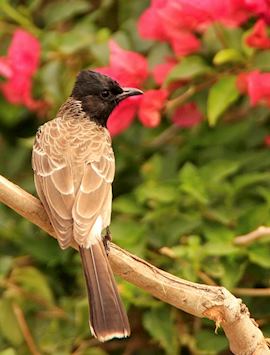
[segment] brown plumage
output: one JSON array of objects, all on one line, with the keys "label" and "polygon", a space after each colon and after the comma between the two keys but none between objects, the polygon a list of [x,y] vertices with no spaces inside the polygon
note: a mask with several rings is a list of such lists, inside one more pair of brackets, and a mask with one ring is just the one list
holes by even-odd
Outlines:
[{"label": "brown plumage", "polygon": [[128,96],[137,95],[143,93],[136,89],[122,89],[119,84],[108,77],[91,71],[82,71],[78,76],[71,96],[61,107],[55,119],[46,123],[38,130],[33,148],[32,163],[37,192],[55,231],[60,247],[65,250],[74,240],[78,245],[81,257],[90,305],[90,327],[93,335],[101,341],[105,341],[115,337],[121,338],[126,337],[131,333],[127,316],[119,296],[113,275],[104,247],[101,234],[102,230],[110,224],[111,213],[112,191],[111,185],[114,178],[115,168],[115,162],[109,133],[106,127],[106,123],[110,113],[117,104]]}]

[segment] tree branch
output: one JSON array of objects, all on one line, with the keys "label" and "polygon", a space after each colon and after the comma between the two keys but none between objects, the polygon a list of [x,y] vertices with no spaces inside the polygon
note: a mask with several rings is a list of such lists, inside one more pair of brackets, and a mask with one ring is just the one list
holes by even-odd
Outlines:
[{"label": "tree branch", "polygon": [[17,320],[22,333],[29,350],[32,355],[41,355],[37,348],[32,335],[29,328],[23,313],[22,309],[15,303],[13,303],[13,310]]},{"label": "tree branch", "polygon": [[[178,278],[153,266],[147,262],[111,243],[109,258],[113,271],[119,276],[150,293],[157,298],[178,308],[188,313],[201,318],[206,317],[214,321],[217,327],[222,326],[228,339],[231,351],[235,354],[240,355],[261,355],[270,354],[267,343],[262,334],[255,321],[251,319],[247,308],[240,299],[235,298],[230,292],[223,287],[206,285],[194,283]],[[0,175],[0,202],[2,202],[21,215],[44,230],[50,235],[55,237],[53,229],[43,208],[39,200],[6,179]]]},{"label": "tree branch", "polygon": [[240,235],[236,237],[235,236],[234,243],[237,245],[248,245],[257,240],[263,238],[261,237],[269,236],[270,234],[270,227],[263,226],[259,226],[256,230],[250,232],[244,235]]}]

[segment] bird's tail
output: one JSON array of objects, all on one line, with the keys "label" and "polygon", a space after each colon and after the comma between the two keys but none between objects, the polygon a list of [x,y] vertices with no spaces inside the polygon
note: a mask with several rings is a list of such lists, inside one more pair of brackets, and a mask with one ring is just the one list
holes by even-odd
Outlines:
[{"label": "bird's tail", "polygon": [[91,331],[98,340],[103,342],[113,338],[122,338],[130,335],[130,327],[126,312],[120,298],[111,268],[102,242],[97,243],[92,245],[87,249],[81,247],[79,248],[86,282],[90,309],[90,318],[89,322]]}]

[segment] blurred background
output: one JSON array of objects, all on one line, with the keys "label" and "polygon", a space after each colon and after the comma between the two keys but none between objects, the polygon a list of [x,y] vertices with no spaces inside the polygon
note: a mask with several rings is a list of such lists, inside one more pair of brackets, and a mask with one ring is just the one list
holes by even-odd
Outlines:
[{"label": "blurred background", "polygon": [[[243,300],[267,337],[270,333],[270,237],[260,232],[259,237],[239,243],[239,237],[270,223],[270,33],[270,6],[267,0],[215,0],[211,1],[181,0],[126,1],[122,0],[52,0],[0,0],[0,173],[29,192],[35,194],[31,164],[31,149],[37,128],[47,120],[54,118],[60,106],[70,94],[77,72],[84,68],[96,69],[113,77],[122,85],[139,87],[145,91],[145,96],[131,98],[121,104],[113,113],[108,124],[112,135],[116,161],[116,171],[111,231],[115,243],[168,272],[191,281],[224,286]],[[56,242],[35,226],[1,204],[0,209],[0,355],[52,354],[56,355],[157,354],[229,354],[228,343],[221,328],[216,335],[214,322],[195,318],[157,300],[150,295],[121,279],[117,279],[121,296],[128,311],[132,332],[130,339],[100,344],[89,335],[87,298],[79,257],[74,250],[61,251]]]}]

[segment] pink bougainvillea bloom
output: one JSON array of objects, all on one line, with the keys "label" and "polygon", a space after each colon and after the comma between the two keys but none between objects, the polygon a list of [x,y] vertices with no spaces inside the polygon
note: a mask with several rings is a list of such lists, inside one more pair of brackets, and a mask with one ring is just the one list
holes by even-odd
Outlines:
[{"label": "pink bougainvillea bloom", "polygon": [[184,31],[178,31],[177,33],[173,33],[171,37],[170,38],[171,45],[176,55],[181,56],[186,56],[190,54],[195,53],[199,50],[200,46],[200,42],[195,35],[190,32]]},{"label": "pink bougainvillea bloom", "polygon": [[157,126],[160,122],[161,116],[160,112],[164,105],[168,94],[166,90],[161,89],[159,90],[151,90],[147,91],[141,96],[132,97],[127,99],[116,107],[110,116],[108,122],[108,128],[112,136],[114,136],[122,132],[128,128],[135,118],[137,114],[139,119],[143,124],[143,125],[149,127],[153,127]]},{"label": "pink bougainvillea bloom", "polygon": [[246,38],[246,43],[251,47],[263,49],[267,49],[270,48],[270,37],[268,36],[266,22],[262,19],[261,19],[256,22],[251,32]]},{"label": "pink bougainvillea bloom", "polygon": [[155,81],[158,85],[162,85],[166,79],[167,75],[176,64],[177,62],[173,58],[169,58],[163,63],[161,63],[155,66],[152,71],[153,76]]},{"label": "pink bougainvillea bloom", "polygon": [[203,119],[203,115],[194,102],[189,102],[178,108],[175,112],[172,118],[173,123],[178,126],[184,128],[189,128],[194,126],[200,123]]},{"label": "pink bougainvillea bloom", "polygon": [[6,57],[0,57],[0,75],[4,76],[7,80],[0,87],[0,89],[7,100],[13,104],[23,104],[31,110],[36,110],[44,103],[34,100],[31,93],[32,89],[32,78],[38,68],[40,55],[40,45],[37,39],[29,33],[23,30],[17,29],[14,34]]},{"label": "pink bougainvillea bloom", "polygon": [[142,99],[139,107],[138,116],[140,120],[143,124],[144,125],[148,127],[155,127],[160,124],[161,114],[160,112],[164,105],[166,99],[168,95],[168,93],[165,89],[161,89],[159,90],[150,90],[146,92],[142,95]]},{"label": "pink bougainvillea bloom", "polygon": [[[169,42],[173,49],[176,55],[184,56],[198,51],[200,47],[200,43],[195,33],[201,32],[210,24],[216,21],[220,21],[228,25],[238,25],[249,17],[248,16],[242,0],[234,1],[236,0],[203,0],[152,0],[150,7],[145,10],[139,19],[138,24],[138,31],[143,38],[152,39]],[[241,5],[236,3],[239,1],[241,1]]]},{"label": "pink bougainvillea bloom", "polygon": [[195,52],[200,48],[200,43],[194,34],[188,30],[195,28],[195,24],[196,20],[186,12],[182,11],[181,3],[179,1],[171,0],[170,2],[167,0],[153,0],[150,7],[142,14],[138,22],[138,28],[139,32],[143,38],[151,39],[155,39],[163,41],[168,41],[177,55],[184,56]]},{"label": "pink bougainvillea bloom", "polygon": [[144,11],[140,17],[138,23],[138,29],[140,34],[143,38],[152,39],[162,40],[166,41],[168,38],[166,30],[164,27],[164,22],[160,16],[160,9],[162,9],[166,6],[167,0],[152,0],[151,6]]},{"label": "pink bougainvillea bloom", "polygon": [[12,70],[10,66],[9,60],[8,59],[4,57],[0,57],[0,75],[5,77],[6,78],[10,78],[12,75]]},{"label": "pink bougainvillea bloom", "polygon": [[237,86],[240,91],[248,94],[252,105],[256,105],[259,101],[265,103],[269,105],[270,103],[270,73],[262,73],[257,70],[247,73],[242,73],[238,76],[237,81]]},{"label": "pink bougainvillea bloom", "polygon": [[268,1],[269,0],[238,0],[236,1],[242,5],[240,6],[243,6],[250,11],[251,11],[257,14],[260,13],[266,12],[269,6]]},{"label": "pink bougainvillea bloom", "polygon": [[[269,23],[270,17],[270,4],[269,0],[238,0],[235,2],[239,3],[238,7],[239,6],[243,8],[247,11],[248,11],[250,16],[258,15],[263,18]],[[235,0],[231,0],[232,2]]]},{"label": "pink bougainvillea bloom", "polygon": [[97,71],[104,74],[108,75],[119,82],[121,85],[129,87],[141,87],[142,83],[146,78],[148,74],[147,64],[147,60],[143,56],[138,53],[132,51],[128,51],[121,48],[115,41],[111,40],[109,43],[110,53],[110,57],[109,66],[105,67],[98,68]]},{"label": "pink bougainvillea bloom", "polygon": [[[138,22],[138,28],[140,35],[144,38],[169,42],[173,48],[177,55],[185,55],[189,50],[181,50],[180,46],[183,41],[180,41],[181,31],[186,33],[186,39],[183,35],[184,42],[190,45],[185,47],[190,48],[190,53],[195,52],[199,47],[194,34],[203,32],[213,22],[218,21],[230,26],[237,26],[248,20],[250,17],[259,16],[270,24],[270,0],[264,0],[195,0],[152,0],[150,5],[142,14]],[[179,39],[177,42],[177,36]]]},{"label": "pink bougainvillea bloom", "polygon": [[[168,92],[164,90],[150,90],[145,92],[142,96],[133,97],[129,98],[116,107],[110,116],[108,122],[108,128],[111,134],[116,135],[127,129],[134,119],[137,113],[142,123],[146,126],[153,127],[159,124],[160,120],[160,111],[164,104]],[[118,81],[122,86],[131,87],[141,87],[144,81],[147,77],[149,73],[147,67],[147,61],[143,56],[135,52],[123,50],[116,42],[110,41],[109,45],[110,49],[110,57],[109,66],[96,69],[99,72],[108,75]]]},{"label": "pink bougainvillea bloom", "polygon": [[119,134],[128,128],[133,121],[135,117],[138,110],[141,99],[141,96],[135,96],[127,99],[121,102],[113,111],[109,118],[107,125],[111,135],[114,136]]}]

